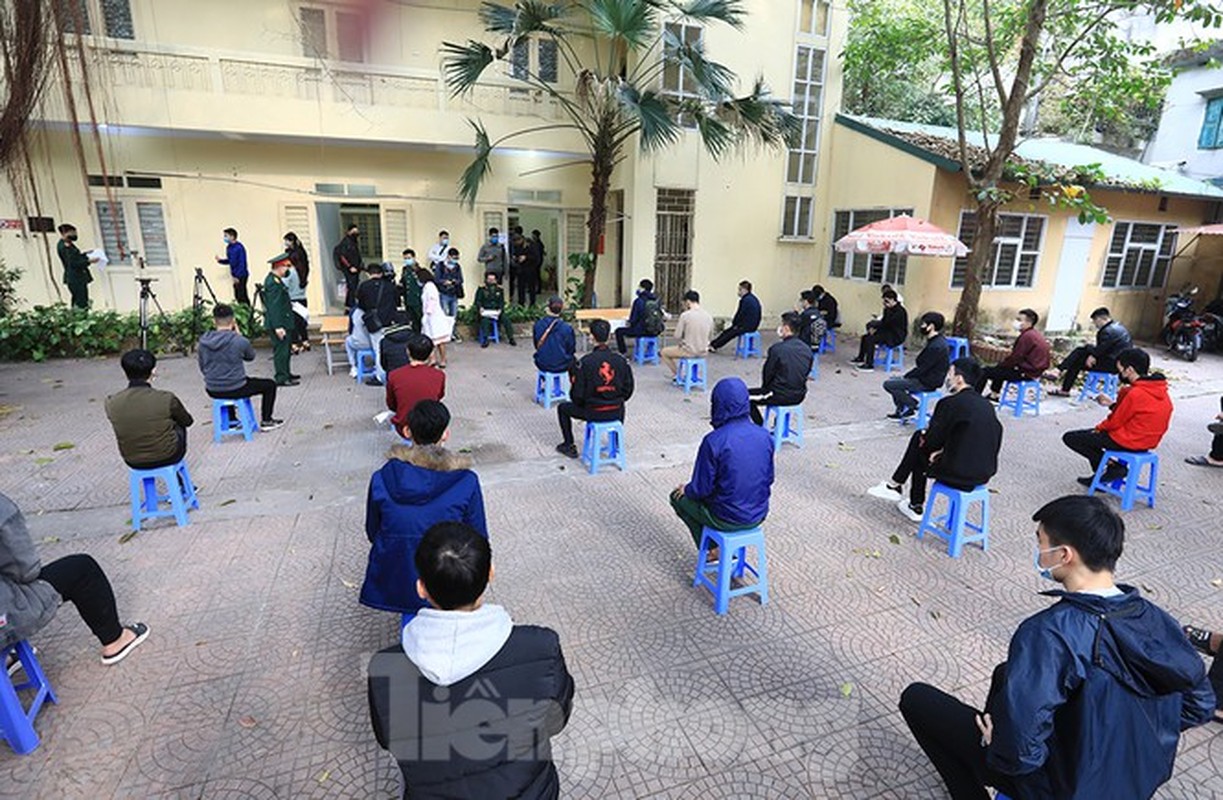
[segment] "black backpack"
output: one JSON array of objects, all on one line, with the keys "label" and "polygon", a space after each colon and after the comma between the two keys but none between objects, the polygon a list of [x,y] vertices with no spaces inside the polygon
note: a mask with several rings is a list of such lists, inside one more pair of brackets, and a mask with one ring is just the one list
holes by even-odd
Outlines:
[{"label": "black backpack", "polygon": [[643,323],[643,328],[646,334],[650,336],[657,336],[663,333],[665,326],[663,310],[659,299],[647,299],[644,304]]}]

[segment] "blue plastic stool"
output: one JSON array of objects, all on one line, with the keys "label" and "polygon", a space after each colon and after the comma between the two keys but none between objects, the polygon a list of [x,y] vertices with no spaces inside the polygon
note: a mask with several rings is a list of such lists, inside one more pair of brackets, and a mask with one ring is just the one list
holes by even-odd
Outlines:
[{"label": "blue plastic stool", "polygon": [[[768,571],[764,535],[761,527],[735,532],[721,531],[704,526],[693,581],[693,587],[703,586],[710,590],[714,599],[714,608],[717,614],[726,615],[730,598],[754,593],[759,595],[761,606],[768,603]],[[731,588],[731,578],[741,578],[749,570],[756,578],[756,582],[737,588]],[[712,545],[719,549],[719,561],[707,564],[707,555]],[[747,547],[756,547],[757,563],[754,567],[747,562]]]},{"label": "blue plastic stool", "polygon": [[[366,378],[376,376],[376,356],[375,351],[371,348],[358,350],[356,354],[357,364],[357,374],[355,379],[358,384],[363,383]],[[365,363],[365,359],[367,355],[370,360],[371,367],[367,370]]]},{"label": "blue plastic stool", "polygon": [[949,356],[952,361],[962,357],[966,357],[970,355],[970,347],[968,339],[961,337],[947,336],[945,338],[948,344],[949,350]]},{"label": "blue plastic stool", "polygon": [[918,400],[917,412],[914,416],[902,417],[899,421],[902,426],[913,422],[918,430],[923,430],[927,428],[932,407],[942,396],[941,391],[936,389],[928,392],[919,392],[914,395]]},{"label": "blue plastic stool", "polygon": [[640,365],[660,363],[659,339],[655,336],[636,337],[634,349],[634,362]]},{"label": "blue plastic stool", "polygon": [[[28,680],[24,683],[16,685],[9,679],[0,680],[0,731],[14,753],[25,756],[40,745],[40,738],[34,728],[34,721],[44,702],[58,703],[57,698],[47,679],[33,650],[28,641],[22,640],[2,650],[5,662],[13,654],[21,663]],[[17,693],[30,689],[36,690],[28,709],[24,706]]]},{"label": "blue plastic stool", "polygon": [[[1004,383],[998,403],[999,412],[1013,408],[1013,417],[1018,418],[1030,410],[1034,416],[1040,416],[1040,404],[1043,392],[1041,384],[1038,380],[1026,380],[1017,382],[1009,381]],[[1010,397],[1013,389],[1014,397]],[[1028,399],[1030,393],[1032,399]]]},{"label": "blue plastic stool", "polygon": [[[922,539],[926,532],[934,533],[949,542],[948,554],[953,558],[959,558],[966,544],[979,543],[984,552],[988,550],[989,504],[989,492],[985,484],[968,491],[957,490],[936,481],[932,485],[931,490],[917,534],[917,539]],[[947,513],[935,516],[934,509],[939,495],[945,496],[949,503]],[[972,504],[980,504],[980,524],[974,524],[967,519]]]},{"label": "blue plastic stool", "polygon": [[689,394],[694,387],[703,390],[707,390],[707,360],[702,357],[686,357],[679,359],[676,376],[673,382],[684,389],[685,396]]},{"label": "blue plastic stool", "polygon": [[[1155,494],[1158,476],[1159,459],[1155,452],[1105,451],[1088,490],[1088,496],[1094,495],[1097,490],[1116,496],[1121,499],[1121,510],[1126,511],[1132,510],[1135,500],[1145,500],[1149,508],[1153,508],[1155,504]],[[1127,474],[1125,478],[1105,483],[1102,479],[1111,459],[1123,463],[1127,466]],[[1143,485],[1140,480],[1144,466],[1149,467],[1147,471],[1147,482]]]},{"label": "blue plastic stool", "polygon": [[1076,401],[1081,403],[1084,399],[1101,394],[1116,398],[1119,388],[1119,378],[1117,374],[1093,371],[1088,371]]},{"label": "blue plastic stool", "polygon": [[[627,468],[623,443],[623,422],[613,420],[605,422],[587,422],[582,453],[582,462],[588,465],[590,474],[596,474],[601,466],[605,464],[616,465],[622,472]],[[607,441],[606,445],[602,444],[605,433]]]},{"label": "blue plastic stool", "polygon": [[818,347],[818,352],[822,354],[828,352],[836,352],[836,336],[835,329],[827,327],[820,340]]},{"label": "blue plastic stool", "polygon": [[[212,414],[212,419],[214,434],[214,442],[221,442],[224,436],[231,435],[242,435],[246,441],[251,441],[258,427],[251,397],[238,399],[213,399]],[[233,409],[234,414],[232,419],[228,409]]]},{"label": "blue plastic stool", "polygon": [[[139,531],[143,520],[161,517],[174,517],[178,526],[186,526],[188,522],[188,509],[199,509],[199,502],[184,459],[176,464],[153,469],[141,469],[129,468],[130,477],[131,521],[133,531]],[[163,495],[157,489],[158,478],[166,484],[167,493]],[[170,507],[166,510],[161,508],[162,503],[168,503]]]},{"label": "blue plastic stool", "polygon": [[568,373],[551,373],[537,370],[537,378],[534,402],[543,405],[546,410],[554,403],[569,401],[570,379]]},{"label": "blue plastic stool", "polygon": [[748,359],[761,356],[760,341],[760,335],[758,331],[754,331],[739,335],[737,339],[735,358]]},{"label": "blue plastic stool", "polygon": [[820,367],[819,357],[820,351],[817,349],[813,351],[813,359],[812,366],[808,374],[808,380],[818,380]]},{"label": "blue plastic stool", "polygon": [[889,347],[884,345],[877,345],[874,360],[879,361],[882,353],[885,356],[884,361],[885,373],[889,373],[893,371],[902,371],[904,360],[904,345],[901,344],[893,347]]},{"label": "blue plastic stool", "polygon": [[[481,324],[477,329],[477,337],[480,344],[484,344],[487,340],[498,344],[500,343],[499,330],[499,319],[495,318],[489,318],[491,323],[491,332],[486,339],[483,333],[483,327]],[[483,318],[479,319],[482,323]]]},{"label": "blue plastic stool", "polygon": [[775,452],[780,452],[783,443],[789,443],[799,448],[803,446],[803,410],[802,405],[781,407],[777,406],[766,406],[763,423],[765,428],[770,430],[772,434]]}]

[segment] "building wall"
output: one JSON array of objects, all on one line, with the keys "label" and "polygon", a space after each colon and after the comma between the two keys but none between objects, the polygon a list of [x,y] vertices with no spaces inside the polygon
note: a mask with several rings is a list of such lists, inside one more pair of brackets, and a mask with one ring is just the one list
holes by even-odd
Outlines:
[{"label": "building wall", "polygon": [[1187,68],[1174,77],[1165,100],[1158,130],[1143,159],[1146,163],[1171,167],[1182,161],[1186,162],[1181,172],[1200,181],[1223,178],[1223,149],[1198,149],[1198,139],[1204,120],[1207,102],[1202,92],[1223,93],[1223,72],[1217,69],[1204,67]]}]

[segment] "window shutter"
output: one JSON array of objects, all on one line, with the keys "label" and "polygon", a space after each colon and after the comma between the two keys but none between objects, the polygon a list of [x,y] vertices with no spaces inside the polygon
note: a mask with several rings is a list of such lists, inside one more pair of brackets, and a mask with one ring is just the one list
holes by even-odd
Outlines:
[{"label": "window shutter", "polygon": [[[976,213],[969,211],[961,211],[960,226],[958,237],[962,243],[970,247],[976,232]],[[959,288],[964,286],[966,277],[968,256],[955,258],[952,271],[951,282],[951,288]]]},{"label": "window shutter", "polygon": [[393,263],[398,263],[402,253],[409,245],[409,212],[407,206],[382,205],[382,219],[384,254],[384,260]]},{"label": "window shutter", "polygon": [[282,233],[294,232],[306,250],[310,252],[312,241],[310,218],[310,207],[306,204],[292,204],[286,203],[280,205],[280,222],[282,229]]},{"label": "window shutter", "polygon": [[145,262],[148,266],[171,266],[171,260],[162,203],[141,201],[136,203],[137,215]]},{"label": "window shutter", "polygon": [[1223,127],[1220,123],[1223,118],[1223,97],[1210,99],[1207,104],[1204,122],[1200,134],[1198,144],[1198,149],[1211,149],[1223,146],[1223,137],[1219,134]]},{"label": "window shutter", "polygon": [[95,207],[101,232],[103,247],[109,261],[116,264],[130,264],[126,224],[123,204],[117,200],[113,205],[105,200],[95,201]]}]

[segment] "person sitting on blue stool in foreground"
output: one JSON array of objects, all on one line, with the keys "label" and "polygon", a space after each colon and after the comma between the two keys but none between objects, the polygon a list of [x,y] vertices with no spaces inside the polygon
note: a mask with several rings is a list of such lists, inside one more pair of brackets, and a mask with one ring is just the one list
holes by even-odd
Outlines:
[{"label": "person sitting on blue stool in foreground", "polygon": [[[936,405],[927,430],[915,431],[892,478],[866,490],[868,495],[893,502],[904,516],[914,522],[921,522],[926,499],[927,477],[932,477],[951,488],[966,491],[987,483],[996,474],[1003,430],[993,406],[972,388],[980,378],[981,366],[970,356],[953,361],[946,375],[944,390],[946,395]],[[908,501],[903,498],[903,485],[912,478]]]},{"label": "person sitting on blue stool in foreground", "polygon": [[817,298],[814,292],[810,290],[805,290],[800,293],[800,312],[801,323],[798,337],[818,353],[821,341],[828,329],[826,320],[817,304]]},{"label": "person sitting on blue stool in foreground", "polygon": [[408,415],[408,428],[414,446],[395,445],[390,448],[386,464],[371,476],[367,497],[365,531],[371,544],[366,573],[359,597],[361,605],[411,616],[427,604],[416,592],[417,575],[414,564],[414,554],[423,534],[435,523],[446,521],[463,522],[487,537],[485,511],[479,479],[468,456],[451,452],[443,446],[449,435],[450,413],[440,401],[425,399],[417,403]]},{"label": "person sitting on blue stool in foreground", "polygon": [[533,340],[535,351],[533,358],[535,365],[539,371],[556,374],[569,373],[572,379],[576,366],[576,337],[573,327],[560,316],[565,306],[560,296],[551,296],[547,304],[547,315],[535,322],[533,329]]},{"label": "person sitting on blue stool in foreground", "polygon": [[751,419],[759,426],[764,422],[761,406],[791,407],[799,406],[804,402],[807,391],[807,382],[814,360],[813,350],[797,336],[802,324],[800,315],[795,312],[785,312],[777,331],[780,340],[770,346],[762,370],[762,386],[749,390]]},{"label": "person sitting on blue stool in foreground", "polygon": [[[670,501],[675,512],[689,529],[696,546],[700,547],[703,528],[707,526],[720,531],[741,531],[758,527],[767,516],[774,474],[774,454],[772,437],[765,429],[750,419],[748,389],[739,377],[728,377],[718,381],[711,394],[711,424],[714,430],[706,434],[700,445],[689,484],[677,487],[671,494]],[[709,554],[709,561],[717,561],[717,551],[714,547]]]},{"label": "person sitting on blue stool in foreground", "polygon": [[908,313],[902,304],[898,295],[893,289],[887,288],[881,294],[883,309],[881,318],[869,320],[866,324],[866,330],[860,340],[859,354],[849,363],[857,365],[860,371],[873,371],[876,346],[893,348],[904,344],[908,336]]},{"label": "person sitting on blue stool in foreground", "polygon": [[709,344],[710,350],[716,351],[732,340],[747,333],[758,332],[762,316],[762,307],[758,298],[753,294],[751,281],[743,280],[739,283],[737,291],[739,298],[737,309],[730,325]]},{"label": "person sitting on blue stool in foreground", "polygon": [[[1168,429],[1173,407],[1168,391],[1166,377],[1159,373],[1149,374],[1150,356],[1139,348],[1129,348],[1118,355],[1114,367],[1119,375],[1121,386],[1115,399],[1102,394],[1095,398],[1098,404],[1111,408],[1109,415],[1092,429],[1067,431],[1063,436],[1064,445],[1088,459],[1092,468],[1092,475],[1076,479],[1084,486],[1091,486],[1095,473],[1106,450],[1144,452],[1156,449]],[[1126,465],[1113,462],[1106,470],[1100,482],[1107,483],[1125,478],[1128,471]]]},{"label": "person sitting on blue stool in foreground", "polygon": [[194,421],[177,396],[171,392],[152,388],[151,381],[155,378],[156,358],[149,350],[135,349],[124,353],[119,361],[129,382],[127,389],[107,397],[104,409],[113,427],[121,457],[128,466],[135,469],[154,469],[178,464],[185,456],[187,445],[187,429]]},{"label": "person sitting on blue stool in foreground", "polygon": [[704,358],[707,354],[714,321],[710,313],[700,306],[700,294],[694,290],[688,290],[684,295],[684,310],[679,316],[675,330],[676,344],[661,349],[660,357],[669,377],[676,378],[680,359]]},{"label": "person sitting on blue stool in foreground", "polygon": [[1032,516],[1037,524],[1033,567],[1041,576],[1062,586],[1046,593],[1058,602],[1022,622],[1010,640],[1006,661],[995,669],[983,711],[979,710],[930,685],[913,683],[901,695],[899,709],[914,738],[936,768],[953,800],[988,800],[991,786],[1013,798],[1150,798],[1172,774],[1180,732],[1213,719],[1216,700],[1201,660],[1174,619],[1131,586],[1115,584],[1114,572],[1124,544],[1124,521],[1103,502],[1095,497],[1065,496],[1046,504]]},{"label": "person sitting on blue stool in foreground", "polygon": [[269,431],[284,425],[284,421],[273,417],[277,388],[275,381],[267,378],[251,378],[246,375],[244,362],[252,362],[257,358],[252,344],[238,329],[233,308],[225,304],[218,304],[213,308],[214,330],[203,333],[198,342],[198,363],[204,379],[206,392],[213,399],[243,399],[258,395],[261,399],[260,430]]},{"label": "person sitting on blue stool in foreground", "polygon": [[625,325],[615,331],[618,352],[623,356],[627,351],[626,337],[656,337],[662,334],[665,328],[665,316],[660,300],[653,290],[655,285],[648,279],[642,279],[631,307],[629,317]]},{"label": "person sitting on blue stool in foreground", "polygon": [[940,312],[927,312],[919,319],[920,331],[927,341],[915,360],[915,366],[901,377],[885,379],[883,389],[891,395],[895,408],[893,412],[887,415],[889,419],[905,419],[916,415],[919,401],[913,393],[934,391],[944,382],[950,362],[948,343],[942,332],[945,325],[945,318]]},{"label": "person sitting on blue stool in foreground", "polygon": [[558,420],[564,441],[556,447],[556,451],[571,458],[578,458],[580,454],[574,442],[572,419],[597,422],[624,421],[626,401],[631,398],[634,390],[634,381],[631,367],[623,356],[609,349],[610,324],[605,320],[597,319],[590,322],[590,333],[595,343],[594,349],[583,357],[579,363],[576,377],[571,386],[570,401],[556,405]]}]

